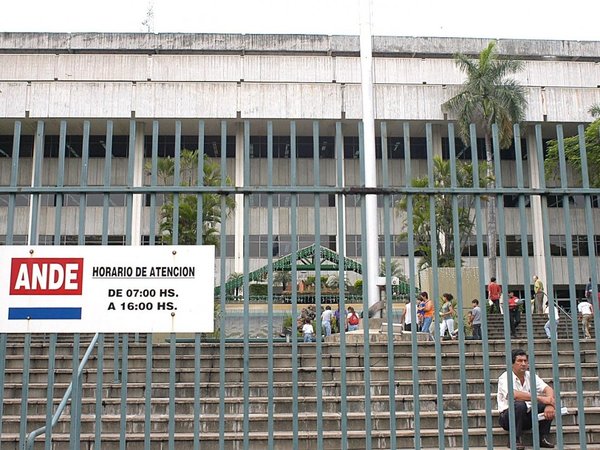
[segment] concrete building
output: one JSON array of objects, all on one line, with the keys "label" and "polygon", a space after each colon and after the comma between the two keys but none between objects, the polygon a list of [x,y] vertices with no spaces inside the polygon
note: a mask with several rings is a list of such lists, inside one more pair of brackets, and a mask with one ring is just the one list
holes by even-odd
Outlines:
[{"label": "concrete building", "polygon": [[[361,105],[359,44],[357,36],[170,34],[87,34],[1,33],[0,42],[0,240],[10,243],[77,243],[144,244],[157,239],[162,191],[152,189],[147,167],[155,146],[158,157],[173,155],[176,147],[194,149],[203,145],[205,154],[226,164],[226,172],[235,186],[236,210],[226,221],[225,272],[243,272],[245,243],[251,270],[265,264],[270,253],[275,259],[292,251],[291,235],[296,234],[299,248],[313,244],[318,233],[322,244],[359,260],[362,252],[361,210],[351,188],[362,185],[359,160]],[[404,150],[406,132],[410,134],[412,176],[426,173],[428,151],[448,157],[448,118],[439,106],[457,92],[464,78],[452,59],[457,52],[476,56],[488,43],[487,39],[373,37],[374,86],[379,186],[383,177],[382,142],[387,146],[389,187],[406,186]],[[536,157],[536,129],[544,140],[556,137],[556,124],[562,124],[566,136],[576,134],[578,125],[590,122],[589,107],[600,102],[600,42],[499,40],[500,55],[525,61],[525,69],[515,77],[526,88],[528,103],[522,139],[525,186],[534,189],[540,177]],[[528,202],[525,225],[511,193],[505,195],[507,281],[512,287],[525,284],[520,242],[524,228],[529,242],[531,272],[547,279],[543,255],[551,251],[553,284],[559,295],[565,297],[570,283],[582,291],[590,275],[590,247],[600,254],[599,199],[591,195],[594,230],[587,228],[583,195],[571,194],[571,232],[574,252],[572,280],[569,276],[562,199],[542,192]],[[401,214],[390,219],[394,258],[399,258],[409,273],[408,245],[400,238],[406,224]],[[502,187],[517,188],[515,151],[501,152]],[[297,184],[297,231],[291,230],[292,181]],[[477,265],[474,245],[463,253],[466,265]],[[457,154],[470,158],[470,151],[457,141]],[[295,146],[297,155],[293,169],[289,150]],[[380,243],[383,239],[383,207],[380,211]],[[344,190],[345,206],[339,205],[337,194]],[[542,222],[547,202],[548,230]],[[269,197],[273,205],[271,225],[269,221]],[[277,245],[267,246],[269,233]],[[340,229],[340,207],[345,221]],[[315,191],[322,192],[316,205]]]}]

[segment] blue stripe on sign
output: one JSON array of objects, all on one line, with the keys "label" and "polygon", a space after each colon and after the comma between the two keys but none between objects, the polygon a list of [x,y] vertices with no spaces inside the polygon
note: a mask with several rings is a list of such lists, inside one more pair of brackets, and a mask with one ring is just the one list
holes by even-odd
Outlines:
[{"label": "blue stripe on sign", "polygon": [[72,319],[78,320],[81,319],[82,312],[82,308],[50,307],[43,307],[35,308],[9,308],[9,320],[26,320],[30,319],[39,320]]}]

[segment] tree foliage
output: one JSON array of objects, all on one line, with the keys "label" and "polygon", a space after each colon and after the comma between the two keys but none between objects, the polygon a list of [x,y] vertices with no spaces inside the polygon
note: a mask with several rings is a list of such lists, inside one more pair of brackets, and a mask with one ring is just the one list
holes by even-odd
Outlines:
[{"label": "tree foliage", "polygon": [[[508,76],[523,69],[523,62],[519,61],[499,58],[494,40],[479,55],[476,61],[463,54],[455,55],[456,65],[467,75],[461,91],[442,105],[442,109],[454,114],[457,118],[458,132],[464,143],[469,146],[470,136],[470,124],[475,124],[483,131],[485,144],[488,173],[488,188],[494,188],[493,168],[492,125],[497,123],[500,148],[509,147],[513,137],[513,125],[523,120],[527,102],[524,88],[515,80]],[[496,276],[496,210],[495,197],[490,196],[487,208],[487,226],[490,276]]]},{"label": "tree foliage", "polygon": [[[474,195],[442,193],[413,195],[413,230],[416,243],[416,252],[421,255],[419,270],[432,266],[433,250],[431,246],[431,236],[435,236],[437,261],[438,267],[455,267],[454,241],[458,238],[461,255],[473,233],[475,218],[473,211],[475,199]],[[434,158],[433,175],[433,188],[451,188],[451,167],[449,161],[437,156]],[[461,161],[456,162],[456,187],[473,187],[473,168],[471,164]],[[429,188],[429,181],[427,176],[412,179],[412,186],[416,188]],[[479,169],[480,188],[487,184],[487,168],[485,164],[480,164]],[[456,197],[458,206],[456,210],[458,218],[459,229],[455,230],[453,224],[453,197]],[[435,228],[431,229],[430,214],[430,196],[434,198]],[[395,205],[399,211],[407,211],[408,197],[404,197]],[[404,232],[400,238],[406,238],[408,232]],[[407,227],[409,218],[405,220]]]},{"label": "tree foliage", "polygon": [[[225,218],[235,209],[235,201],[232,197],[226,196],[223,205],[220,194],[208,193],[179,194],[178,235],[177,244],[186,245],[193,245],[197,243],[197,232],[199,227],[202,232],[202,244],[219,246],[220,242],[219,234],[223,207],[225,208]],[[199,158],[197,150],[182,149],[180,157],[180,186],[195,186],[197,182],[197,177]],[[160,209],[160,225],[159,229],[163,242],[167,244],[173,244],[174,219],[174,194],[165,194],[164,202]],[[205,155],[203,162],[203,186],[221,186],[220,165]],[[165,185],[173,184],[175,165],[175,160],[170,157],[158,159],[157,166],[157,175],[161,184]],[[201,196],[201,207],[202,215],[200,224],[198,224],[198,200]],[[231,185],[231,180],[227,177],[225,181],[225,185]],[[150,172],[151,166],[147,163],[146,169]]]},{"label": "tree foliage", "polygon": [[[590,186],[593,187],[600,187],[600,119],[597,119],[585,129],[584,136]],[[563,140],[564,148],[564,154],[566,163],[573,167],[578,175],[579,182],[582,174],[581,157],[581,151],[579,143],[579,136],[568,137]],[[548,142],[548,149],[545,164],[546,177],[550,179],[558,177],[559,153],[559,144],[558,140],[553,140]]]}]

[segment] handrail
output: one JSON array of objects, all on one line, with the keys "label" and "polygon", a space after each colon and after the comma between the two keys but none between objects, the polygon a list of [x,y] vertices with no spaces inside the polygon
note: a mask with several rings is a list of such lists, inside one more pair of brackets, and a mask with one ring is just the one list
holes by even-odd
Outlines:
[{"label": "handrail", "polygon": [[[71,382],[66,391],[62,399],[62,400],[52,418],[51,423],[51,428],[54,427],[60,418],[70,398],[73,387],[73,382]],[[99,338],[99,333],[96,333],[88,347],[79,365],[77,373],[77,377],[81,376],[84,368]],[[26,444],[25,448],[28,450],[33,448],[34,440],[40,435],[46,432],[46,426],[37,429],[28,434],[26,438]]]}]

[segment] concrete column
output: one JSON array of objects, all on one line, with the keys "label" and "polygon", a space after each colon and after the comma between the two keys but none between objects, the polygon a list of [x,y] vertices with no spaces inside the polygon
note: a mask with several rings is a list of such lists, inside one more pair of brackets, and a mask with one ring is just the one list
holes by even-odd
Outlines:
[{"label": "concrete column", "polygon": [[[140,187],[143,185],[144,175],[144,146],[145,124],[142,122],[136,122],[136,131],[134,151],[134,162],[133,185],[135,187]],[[144,194],[134,194],[132,204],[132,227],[131,234],[133,246],[141,245],[142,233],[141,227],[144,201]]]},{"label": "concrete column", "polygon": [[[537,275],[544,285],[544,290],[547,291],[544,243],[543,221],[542,208],[547,208],[546,199],[538,195],[532,195],[530,201],[531,225],[531,233],[533,237],[533,270],[532,275]],[[540,188],[540,178],[545,176],[539,172],[538,159],[537,155],[535,130],[531,127],[526,134],[530,184],[532,188]],[[534,282],[531,280],[525,280],[525,291],[528,292],[528,286]]]},{"label": "concrete column", "polygon": [[[234,211],[234,234],[235,242],[234,271],[238,273],[243,273],[243,229],[244,203],[242,194],[235,194],[236,207]],[[235,187],[242,187],[245,185],[244,174],[244,130],[243,123],[238,123],[236,131],[235,154]]]},{"label": "concrete column", "polygon": [[432,124],[432,143],[433,155],[436,156],[442,157],[442,125],[436,124]]}]

